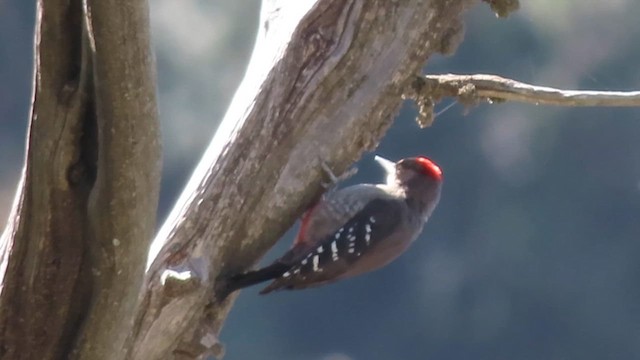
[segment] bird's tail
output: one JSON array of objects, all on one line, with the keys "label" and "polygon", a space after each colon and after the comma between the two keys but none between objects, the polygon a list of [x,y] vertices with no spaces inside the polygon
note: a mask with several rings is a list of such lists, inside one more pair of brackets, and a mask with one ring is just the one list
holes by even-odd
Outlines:
[{"label": "bird's tail", "polygon": [[279,277],[289,270],[290,266],[279,262],[273,264],[261,269],[231,276],[227,279],[226,288],[228,293],[263,282],[274,279]]}]

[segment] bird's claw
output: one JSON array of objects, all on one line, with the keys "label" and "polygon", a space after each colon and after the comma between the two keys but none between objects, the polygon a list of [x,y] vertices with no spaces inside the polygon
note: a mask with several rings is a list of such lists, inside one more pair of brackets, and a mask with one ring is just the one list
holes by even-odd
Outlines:
[{"label": "bird's claw", "polygon": [[336,187],[338,183],[347,179],[356,174],[358,170],[356,167],[353,167],[343,173],[339,176],[335,175],[330,167],[325,161],[321,161],[320,164],[323,171],[329,179],[329,182],[321,182],[321,185],[328,191],[329,191]]}]

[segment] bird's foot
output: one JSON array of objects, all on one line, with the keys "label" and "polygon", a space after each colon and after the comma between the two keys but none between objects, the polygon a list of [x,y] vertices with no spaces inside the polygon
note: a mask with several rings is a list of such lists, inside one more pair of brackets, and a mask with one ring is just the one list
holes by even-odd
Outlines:
[{"label": "bird's foot", "polygon": [[339,176],[335,175],[330,167],[325,161],[321,161],[320,163],[323,171],[329,179],[331,181],[321,183],[325,190],[329,191],[334,190],[338,183],[347,179],[356,174],[358,170],[356,167],[353,167],[343,173]]}]

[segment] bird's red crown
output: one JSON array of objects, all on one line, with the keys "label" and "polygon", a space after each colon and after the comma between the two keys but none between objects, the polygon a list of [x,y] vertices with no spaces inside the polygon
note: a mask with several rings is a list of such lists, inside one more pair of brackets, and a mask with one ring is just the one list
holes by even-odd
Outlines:
[{"label": "bird's red crown", "polygon": [[436,165],[433,161],[428,158],[423,156],[418,156],[420,157],[416,157],[416,161],[421,167],[426,175],[432,176],[434,178],[441,181],[443,175],[442,171],[438,165]]}]

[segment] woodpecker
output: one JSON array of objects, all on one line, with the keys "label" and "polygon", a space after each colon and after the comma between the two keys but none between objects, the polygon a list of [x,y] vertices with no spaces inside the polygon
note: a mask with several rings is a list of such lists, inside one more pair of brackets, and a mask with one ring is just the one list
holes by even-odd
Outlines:
[{"label": "woodpecker", "polygon": [[407,158],[394,162],[376,155],[375,159],[383,168],[387,175],[385,184],[360,184],[328,192],[313,206],[308,209],[302,218],[300,229],[290,250],[272,264],[261,269],[240,274],[229,277],[226,285],[227,293],[268,280],[274,280],[259,293],[264,294],[283,289],[301,289],[323,285],[371,271],[384,266],[402,254],[417,237],[439,201],[443,179],[442,171],[434,162],[423,156]]}]

